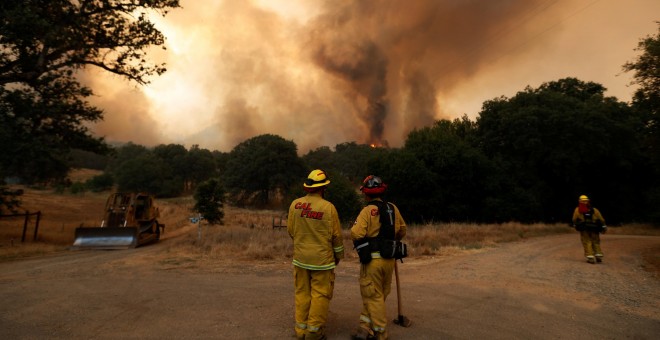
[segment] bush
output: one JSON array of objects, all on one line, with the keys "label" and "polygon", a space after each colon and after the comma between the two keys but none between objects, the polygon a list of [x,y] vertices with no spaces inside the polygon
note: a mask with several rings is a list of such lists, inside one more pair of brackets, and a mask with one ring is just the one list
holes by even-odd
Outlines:
[{"label": "bush", "polygon": [[213,178],[204,182],[198,186],[196,191],[193,196],[195,200],[194,210],[199,213],[211,224],[223,224],[224,213],[223,209],[223,205],[225,198],[225,189],[217,178]]},{"label": "bush", "polygon": [[69,189],[72,194],[81,194],[87,191],[86,185],[84,183],[80,182],[74,182],[70,187],[70,189]]},{"label": "bush", "polygon": [[85,186],[92,192],[99,192],[103,191],[110,190],[114,184],[114,178],[111,174],[103,173],[103,174],[95,176],[85,182]]}]

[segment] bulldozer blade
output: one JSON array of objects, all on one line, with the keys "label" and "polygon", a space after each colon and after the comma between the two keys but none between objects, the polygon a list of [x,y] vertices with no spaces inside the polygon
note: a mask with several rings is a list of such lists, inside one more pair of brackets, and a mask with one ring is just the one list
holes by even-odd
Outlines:
[{"label": "bulldozer blade", "polygon": [[98,249],[124,249],[137,247],[138,243],[138,229],[134,227],[120,227],[112,228],[108,227],[100,228],[89,228],[82,227],[76,228],[75,235],[75,239],[73,244],[73,248]]},{"label": "bulldozer blade", "polygon": [[392,321],[396,324],[403,327],[410,327],[412,323],[412,321],[405,316],[401,315],[398,315],[398,317]]}]

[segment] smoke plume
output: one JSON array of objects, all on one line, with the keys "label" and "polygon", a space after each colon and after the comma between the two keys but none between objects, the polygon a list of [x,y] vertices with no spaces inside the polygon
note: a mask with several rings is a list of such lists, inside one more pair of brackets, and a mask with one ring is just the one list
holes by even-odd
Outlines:
[{"label": "smoke plume", "polygon": [[[407,2],[397,1],[332,1],[327,4],[323,13],[308,25],[310,36],[307,46],[314,62],[329,74],[341,80],[345,93],[349,98],[358,97],[366,106],[353,105],[367,132],[362,138],[362,142],[383,143],[386,128],[403,135],[412,129],[428,125],[443,114],[438,105],[436,98],[438,92],[476,71],[489,56],[496,52],[502,42],[487,45],[489,38],[536,5],[535,1],[428,1]],[[398,142],[403,136],[390,134]],[[390,114],[399,115],[388,120]]]},{"label": "smoke plume", "polygon": [[[94,88],[106,113],[106,120],[96,131],[110,139],[129,139],[135,142],[198,144],[206,148],[228,151],[240,142],[259,134],[272,133],[294,141],[302,152],[318,147],[351,141],[399,146],[411,130],[431,125],[438,119],[477,113],[456,110],[457,102],[465,101],[466,93],[482,102],[495,97],[566,76],[576,76],[590,81],[597,80],[590,76],[604,73],[592,59],[583,61],[590,67],[580,67],[581,59],[575,56],[560,59],[552,54],[569,41],[563,28],[573,17],[589,24],[588,13],[603,17],[606,8],[595,2],[560,0],[450,0],[446,1],[426,0],[405,1],[393,0],[272,1],[182,0],[183,9],[173,11],[165,18],[155,18],[157,25],[167,37],[167,53],[153,55],[168,64],[168,72],[156,79],[140,94],[118,89],[130,86],[118,80],[94,76]],[[645,11],[630,4],[630,13],[615,13],[623,23]],[[631,53],[640,35],[635,33],[626,44],[615,48]],[[607,27],[599,25],[586,39],[607,34]],[[612,62],[617,71],[628,58]],[[572,71],[559,68],[576,64]],[[645,8],[657,6],[643,0]],[[650,33],[654,31],[653,21],[649,20]],[[584,35],[592,30],[581,28]]]}]

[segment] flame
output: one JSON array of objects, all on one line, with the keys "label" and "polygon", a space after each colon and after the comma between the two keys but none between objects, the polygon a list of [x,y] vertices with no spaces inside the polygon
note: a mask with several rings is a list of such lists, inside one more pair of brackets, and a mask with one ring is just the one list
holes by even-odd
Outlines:
[{"label": "flame", "polygon": [[373,141],[368,144],[371,148],[389,148],[389,144],[387,140],[383,139],[384,140],[377,141]]}]

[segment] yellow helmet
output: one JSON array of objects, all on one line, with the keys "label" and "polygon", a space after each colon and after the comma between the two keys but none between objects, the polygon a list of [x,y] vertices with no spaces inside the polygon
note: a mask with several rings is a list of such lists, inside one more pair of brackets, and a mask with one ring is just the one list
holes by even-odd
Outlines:
[{"label": "yellow helmet", "polygon": [[304,187],[308,188],[312,188],[324,186],[329,184],[330,182],[327,178],[327,177],[324,171],[319,169],[318,169],[311,171],[304,183]]},{"label": "yellow helmet", "polygon": [[586,195],[582,195],[579,197],[579,201],[582,202],[588,202],[589,200],[589,199]]}]

